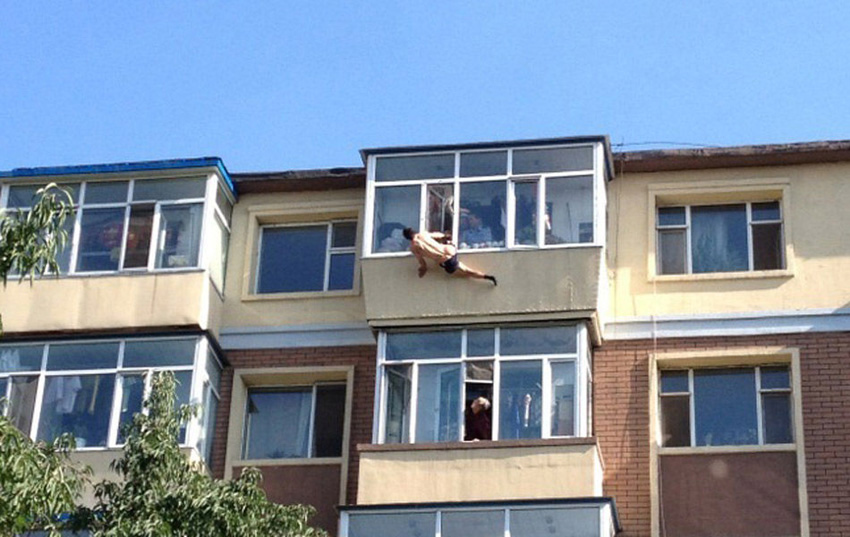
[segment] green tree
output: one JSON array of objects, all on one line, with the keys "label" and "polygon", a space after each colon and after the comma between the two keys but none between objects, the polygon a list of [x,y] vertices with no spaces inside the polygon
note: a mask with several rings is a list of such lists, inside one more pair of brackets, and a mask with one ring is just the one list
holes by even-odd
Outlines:
[{"label": "green tree", "polygon": [[122,479],[116,481],[104,481],[95,485],[96,506],[88,515],[88,525],[95,537],[158,536],[210,537],[217,536],[263,536],[302,537],[323,536],[324,532],[310,527],[308,521],[313,513],[312,507],[279,505],[269,501],[260,487],[261,474],[255,469],[246,469],[239,478],[229,481],[212,479],[200,466],[181,453],[177,440],[181,424],[190,419],[195,411],[193,407],[175,408],[175,381],[172,373],[166,372],[153,376],[151,394],[145,402],[146,413],[137,414],[126,430],[127,442],[122,457],[114,462],[112,467]]}]

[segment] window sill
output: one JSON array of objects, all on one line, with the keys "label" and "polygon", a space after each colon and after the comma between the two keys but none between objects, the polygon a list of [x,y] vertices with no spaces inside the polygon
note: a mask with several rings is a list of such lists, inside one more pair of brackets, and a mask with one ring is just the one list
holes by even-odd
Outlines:
[{"label": "window sill", "polygon": [[[470,249],[458,249],[458,254],[463,255],[481,253],[505,253],[532,252],[544,250],[554,250],[584,248],[602,248],[603,244],[593,243],[574,243],[572,244],[561,244],[538,246],[515,246],[511,248],[492,248]],[[405,251],[401,252],[395,252],[373,253],[365,255],[361,259],[377,259],[413,256],[410,251]]]},{"label": "window sill", "polygon": [[475,441],[408,444],[357,444],[357,452],[391,452],[414,451],[441,451],[475,449],[520,448],[529,447],[569,446],[592,445],[597,446],[597,437],[569,437],[540,439]]},{"label": "window sill", "polygon": [[[186,268],[156,269],[151,271],[145,270],[110,271],[77,273],[69,274],[65,273],[61,274],[47,274],[35,277],[34,281],[54,279],[54,280],[73,279],[99,278],[108,277],[120,277],[124,276],[139,277],[155,275],[180,274],[203,272],[206,270],[198,267],[187,267]],[[30,277],[13,276],[9,275],[8,280],[11,281],[28,280]]]},{"label": "window sill", "polygon": [[686,274],[654,275],[649,277],[647,281],[660,283],[669,282],[698,282],[718,280],[736,280],[759,279],[782,278],[790,278],[794,276],[793,270],[785,269],[780,270],[750,271]]},{"label": "window sill", "polygon": [[658,455],[697,455],[749,453],[778,452],[791,452],[796,451],[796,444],[792,443],[790,444],[743,445],[718,446],[678,447],[658,447]]},{"label": "window sill", "polygon": [[242,467],[252,466],[252,467],[275,466],[302,466],[325,465],[341,465],[344,459],[340,457],[330,457],[320,458],[316,457],[314,458],[293,458],[271,459],[239,459],[233,461],[233,466]]},{"label": "window sill", "polygon": [[354,297],[360,294],[359,289],[354,289],[350,290],[324,291],[310,291],[302,292],[280,293],[256,294],[247,294],[242,296],[242,302],[290,300],[309,299],[341,298],[348,297]]}]

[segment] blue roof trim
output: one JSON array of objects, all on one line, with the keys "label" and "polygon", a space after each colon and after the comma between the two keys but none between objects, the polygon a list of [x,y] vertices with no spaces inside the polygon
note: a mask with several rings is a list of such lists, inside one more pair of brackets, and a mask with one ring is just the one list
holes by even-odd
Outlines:
[{"label": "blue roof trim", "polygon": [[217,168],[232,193],[236,195],[236,188],[224,163],[219,157],[203,157],[199,158],[179,159],[102,164],[27,168],[18,168],[8,171],[0,171],[0,179],[62,175],[134,172],[154,170],[190,168],[197,167],[213,167]]}]

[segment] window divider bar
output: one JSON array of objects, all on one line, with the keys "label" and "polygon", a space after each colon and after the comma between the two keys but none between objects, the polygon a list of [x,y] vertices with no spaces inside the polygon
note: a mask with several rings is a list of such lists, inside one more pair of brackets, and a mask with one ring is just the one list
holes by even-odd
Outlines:
[{"label": "window divider bar", "polygon": [[324,269],[323,287],[323,291],[327,291],[329,287],[332,242],[333,228],[333,223],[328,223],[326,233],[326,245]]},{"label": "window divider bar", "polygon": [[747,228],[747,238],[748,260],[748,271],[754,271],[754,259],[753,228],[754,224],[752,216],[752,203],[749,202],[745,204],[746,208]]},{"label": "window divider bar", "polygon": [[755,375],[756,401],[757,425],[758,445],[765,445],[764,432],[764,425],[762,411],[763,411],[761,381],[761,366],[756,366],[754,371]]},{"label": "window divider bar", "polygon": [[691,447],[696,447],[696,430],[695,413],[694,380],[694,370],[689,368],[688,372],[689,394],[689,409],[690,431],[690,443]]},{"label": "window divider bar", "polygon": [[317,402],[318,385],[314,382],[311,392],[311,402],[310,417],[307,438],[308,445],[307,450],[307,457],[310,458],[314,457],[314,444],[313,439],[315,431],[315,422]]}]

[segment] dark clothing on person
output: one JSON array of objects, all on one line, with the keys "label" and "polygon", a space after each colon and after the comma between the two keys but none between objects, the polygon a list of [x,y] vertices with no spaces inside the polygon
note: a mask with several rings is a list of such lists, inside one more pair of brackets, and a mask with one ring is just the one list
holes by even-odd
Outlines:
[{"label": "dark clothing on person", "polygon": [[457,254],[456,254],[439,265],[449,274],[453,274],[459,267],[459,262]]},{"label": "dark clothing on person", "polygon": [[465,435],[464,440],[468,441],[477,440],[491,440],[491,422],[487,410],[481,409],[477,414],[470,409],[466,411],[465,422]]}]

